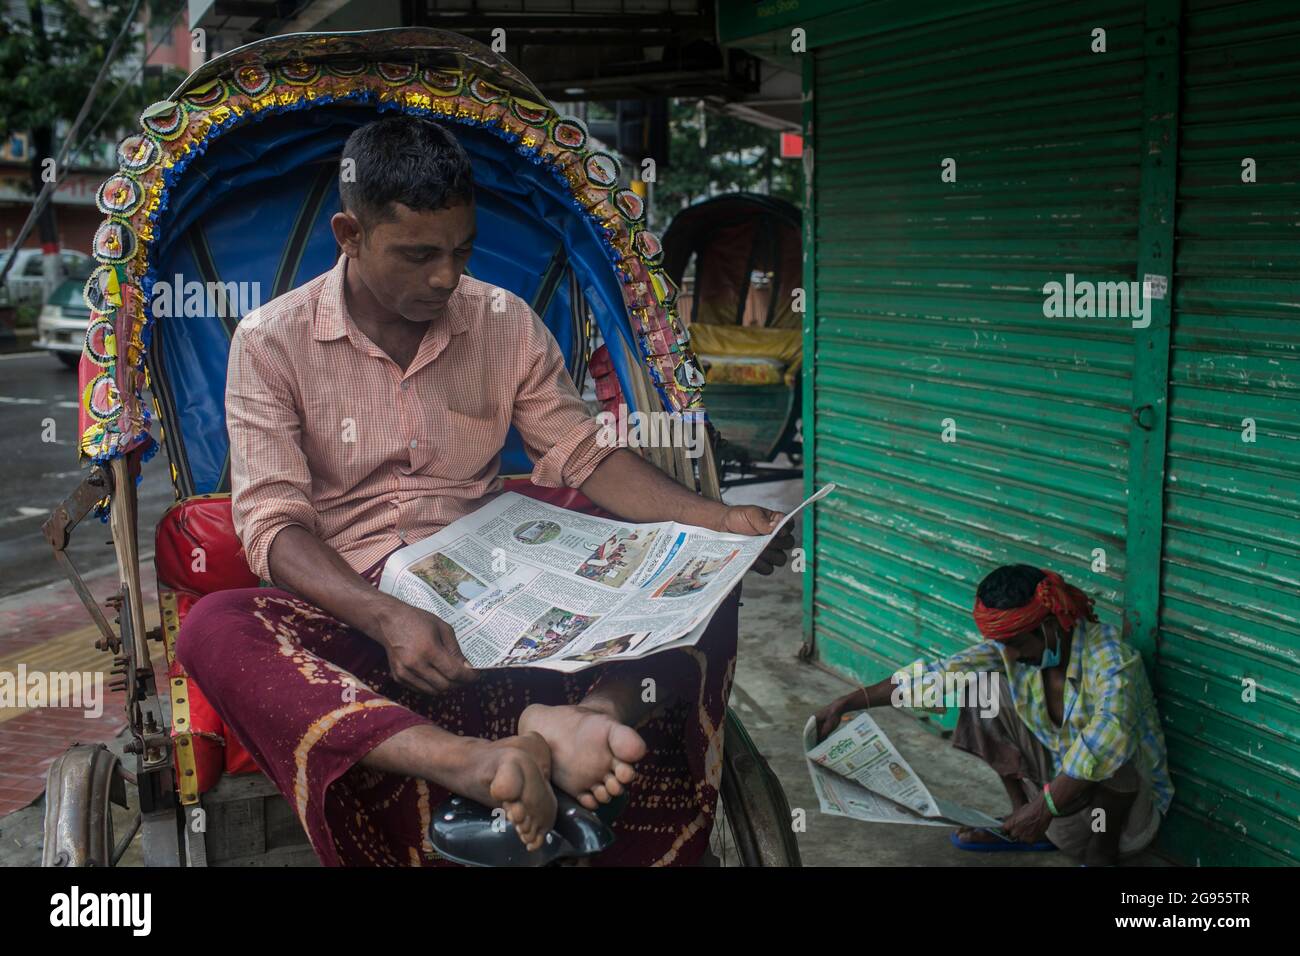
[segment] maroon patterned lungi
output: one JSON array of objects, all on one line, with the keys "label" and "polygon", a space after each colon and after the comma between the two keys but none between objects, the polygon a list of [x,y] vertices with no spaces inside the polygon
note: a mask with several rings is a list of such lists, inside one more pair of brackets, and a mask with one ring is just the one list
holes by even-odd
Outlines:
[{"label": "maroon patterned lungi", "polygon": [[[282,588],[251,588],[216,592],[201,598],[186,616],[178,638],[177,656],[226,724],[294,808],[320,860],[326,865],[445,865],[428,840],[431,814],[450,794],[427,781],[366,769],[357,762],[391,735],[416,724],[432,723],[452,733],[494,739],[515,735],[519,715],[529,703],[579,703],[605,669],[600,664],[571,676],[537,669],[483,670],[477,682],[432,698],[393,681],[382,646]],[[617,842],[593,860],[594,865],[694,865],[706,847],[713,823],[720,779],[724,716],[735,665],[739,588],[724,601],[697,646],[662,652],[682,669],[673,686],[698,686],[695,697],[665,703],[636,729],[649,748],[628,791],[629,801],[613,825]],[[363,575],[377,587],[383,560]]]}]

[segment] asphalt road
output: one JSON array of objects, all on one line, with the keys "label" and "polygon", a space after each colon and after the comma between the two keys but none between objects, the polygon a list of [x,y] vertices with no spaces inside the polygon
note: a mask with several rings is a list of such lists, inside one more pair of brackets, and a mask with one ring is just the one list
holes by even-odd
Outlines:
[{"label": "asphalt road", "polygon": [[[76,488],[84,473],[77,454],[77,376],[52,356],[41,352],[0,355],[0,499],[0,597],[65,579],[39,529],[51,509]],[[165,453],[161,452],[145,465],[140,493],[140,540],[142,552],[152,553],[152,529],[173,498]],[[83,573],[115,563],[107,526],[89,515],[74,531],[69,553],[74,564]],[[44,419],[55,420],[54,442],[43,442]]]}]

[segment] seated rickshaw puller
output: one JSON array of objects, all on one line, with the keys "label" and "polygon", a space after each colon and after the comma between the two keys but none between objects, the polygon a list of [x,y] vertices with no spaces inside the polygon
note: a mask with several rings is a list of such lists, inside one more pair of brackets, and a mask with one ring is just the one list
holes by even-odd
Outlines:
[{"label": "seated rickshaw puller", "polygon": [[952,744],[981,758],[997,772],[1013,806],[1002,827],[1013,843],[978,828],[960,828],[952,841],[965,850],[1033,849],[1044,840],[1091,865],[1109,865],[1150,845],[1173,797],[1163,733],[1141,656],[1109,625],[1098,623],[1088,596],[1053,572],[1021,564],[994,569],[978,586],[973,619],[986,640],[933,663],[918,662],[873,685],[852,692],[824,707],[816,716],[819,741],[831,734],[847,712],[891,704],[897,686],[900,700],[921,700],[917,679],[933,680],[947,673],[991,672],[997,676],[998,707],[986,711],[968,697],[959,714]]},{"label": "seated rickshaw puller", "polygon": [[[228,726],[293,805],[320,859],[326,864],[421,865],[439,862],[427,835],[431,812],[451,791],[502,808],[529,849],[540,846],[556,815],[555,786],[593,809],[626,791],[629,802],[615,824],[616,841],[602,863],[695,863],[705,850],[717,796],[723,718],[734,664],[738,592],[728,598],[697,646],[566,675],[536,670],[472,670],[445,621],[376,590],[385,558],[480,507],[500,489],[499,454],[512,423],[524,440],[537,486],[579,488],[591,501],[629,521],[675,521],[746,535],[768,534],[782,516],[756,506],[729,507],[691,493],[627,448],[608,447],[567,373],[563,356],[544,324],[520,298],[463,273],[477,232],[469,156],[448,130],[423,118],[398,115],[354,130],[342,151],[339,211],[330,222],[342,254],[333,269],[244,317],[231,342],[226,399],[234,522],[252,570],[275,587],[216,592],[201,599],[186,617],[178,641],[178,657]],[[792,538],[783,532],[754,567],[763,574],[783,563]],[[654,699],[642,697],[646,679],[654,680]]]}]

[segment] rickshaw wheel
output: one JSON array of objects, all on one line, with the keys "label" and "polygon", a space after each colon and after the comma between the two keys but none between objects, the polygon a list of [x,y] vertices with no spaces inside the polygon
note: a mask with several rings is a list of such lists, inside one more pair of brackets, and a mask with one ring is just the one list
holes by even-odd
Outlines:
[{"label": "rickshaw wheel", "polygon": [[720,866],[755,866],[778,867],[801,866],[798,844],[792,828],[789,805],[779,781],[735,714],[728,708],[725,726],[725,741],[719,803],[708,847]]},{"label": "rickshaw wheel", "polygon": [[72,746],[51,764],[47,777],[42,866],[53,867],[113,866],[118,858],[110,802],[126,808],[126,782],[118,757],[102,744]]}]

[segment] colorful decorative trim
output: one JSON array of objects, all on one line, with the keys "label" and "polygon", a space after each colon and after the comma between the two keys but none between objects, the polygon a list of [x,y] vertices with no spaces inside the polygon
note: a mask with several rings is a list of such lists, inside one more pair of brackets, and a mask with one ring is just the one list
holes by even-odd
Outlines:
[{"label": "colorful decorative trim", "polygon": [[145,130],[164,142],[174,141],[182,136],[185,130],[188,118],[188,112],[179,104],[168,101],[160,101],[145,109],[140,118],[141,123]]},{"label": "colorful decorative trim", "polygon": [[119,162],[123,172],[138,176],[153,167],[158,161],[161,155],[161,148],[157,142],[142,133],[128,135],[119,145],[118,150]]},{"label": "colorful decorative trim", "polygon": [[696,420],[704,416],[701,390],[705,380],[676,311],[677,288],[661,269],[663,251],[659,240],[642,227],[646,209],[640,195],[618,186],[619,162],[610,154],[588,148],[588,133],[580,119],[558,116],[549,105],[529,101],[482,77],[441,67],[350,56],[323,62],[250,62],[246,57],[216,78],[143,111],[143,131],[126,137],[117,150],[121,168],[100,190],[98,200],[108,218],[96,233],[93,251],[101,264],[86,283],[85,298],[94,313],[84,349],[92,369],[82,394],[82,455],[103,462],[144,443],[157,451],[149,432],[151,415],[141,396],[147,380],[144,364],[153,319],[145,305],[154,277],[150,253],[170,190],[182,179],[185,169],[219,137],[264,115],[340,103],[403,111],[484,129],[513,145],[521,157],[546,169],[567,187],[574,207],[588,216],[620,276],[629,321],[644,362],[667,408]]},{"label": "colorful decorative trim", "polygon": [[249,97],[258,97],[270,88],[274,79],[270,70],[260,65],[248,65],[239,68],[234,71],[230,78],[234,91]]},{"label": "colorful decorative trim", "polygon": [[375,65],[375,70],[385,83],[396,86],[409,84],[417,74],[417,68],[414,64],[406,63],[394,63],[380,62]]},{"label": "colorful decorative trim", "polygon": [[357,76],[366,70],[366,64],[364,60],[343,59],[333,60],[326,64],[326,69],[336,76],[343,77]]},{"label": "colorful decorative trim", "polygon": [[286,82],[299,86],[309,86],[321,77],[321,68],[319,64],[310,64],[300,61],[281,65],[279,69],[281,75]]},{"label": "colorful decorative trim", "polygon": [[459,95],[463,86],[463,76],[458,71],[438,70],[427,68],[421,71],[421,79],[424,85],[438,96],[445,97],[453,97]]},{"label": "colorful decorative trim", "polygon": [[92,252],[96,259],[105,264],[114,265],[124,264],[135,257],[138,247],[137,238],[134,232],[126,222],[115,218],[110,218],[100,225],[92,241]]},{"label": "colorful decorative trim", "polygon": [[143,192],[138,183],[128,172],[121,172],[108,179],[96,193],[96,204],[100,212],[110,216],[129,218],[139,207],[143,200]]},{"label": "colorful decorative trim", "polygon": [[184,95],[183,102],[193,110],[210,110],[220,105],[227,99],[229,91],[226,84],[218,80],[212,80],[195,88]]}]

